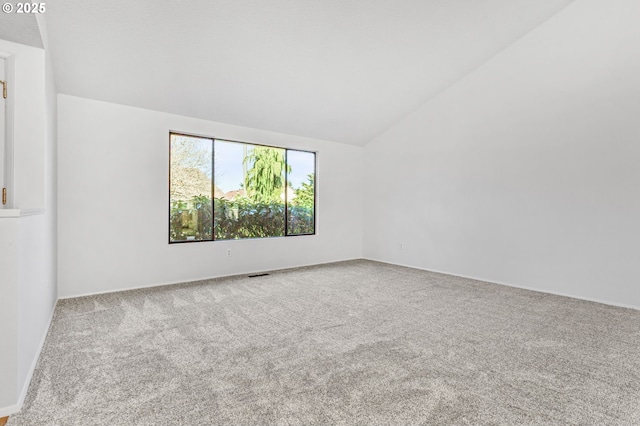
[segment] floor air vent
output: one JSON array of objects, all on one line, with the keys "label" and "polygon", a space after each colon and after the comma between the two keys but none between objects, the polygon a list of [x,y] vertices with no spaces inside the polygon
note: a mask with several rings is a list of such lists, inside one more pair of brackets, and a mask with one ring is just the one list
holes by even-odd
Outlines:
[{"label": "floor air vent", "polygon": [[263,273],[259,274],[256,274],[247,276],[250,278],[258,277],[267,276],[270,274],[268,273]]}]

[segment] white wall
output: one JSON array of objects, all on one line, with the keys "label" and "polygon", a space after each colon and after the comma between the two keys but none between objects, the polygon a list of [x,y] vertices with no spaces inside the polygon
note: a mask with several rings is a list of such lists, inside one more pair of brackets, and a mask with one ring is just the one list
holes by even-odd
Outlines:
[{"label": "white wall", "polygon": [[7,123],[11,130],[9,139],[13,138],[13,154],[6,160],[10,163],[7,168],[13,173],[9,180],[13,182],[13,189],[9,194],[9,200],[14,202],[6,207],[15,208],[44,208],[45,178],[44,158],[45,154],[45,55],[45,50],[16,43],[0,40],[0,55],[9,55],[8,64],[8,93],[7,106],[14,111],[8,119],[13,123]]},{"label": "white wall", "polygon": [[[356,258],[362,256],[362,148],[268,132],[63,95],[58,95],[59,187],[59,296],[64,297],[162,284]],[[168,146],[170,130],[264,144],[318,151],[317,189],[317,235],[310,236],[168,245]],[[232,257],[226,257],[227,249],[232,249]]]},{"label": "white wall", "polygon": [[0,257],[3,265],[0,269],[0,298],[2,305],[0,320],[0,340],[2,344],[0,371],[0,416],[11,414],[19,409],[25,395],[46,334],[57,298],[56,277],[56,190],[55,186],[56,138],[56,93],[50,61],[44,50],[0,40],[0,51],[10,53],[15,79],[10,82],[9,101],[13,103],[14,113],[12,117],[13,148],[14,208],[0,210]]},{"label": "white wall", "polygon": [[52,226],[46,221],[47,213],[41,209],[0,210],[0,263],[1,285],[0,290],[2,305],[0,316],[0,337],[2,341],[2,348],[0,358],[0,402],[0,417],[11,414],[18,411],[24,399],[36,363],[46,335],[57,298],[57,292],[54,272],[51,261],[53,255],[50,244],[47,244]]},{"label": "white wall", "polygon": [[0,282],[0,300],[2,304],[0,311],[0,341],[2,345],[0,352],[0,407],[0,417],[8,415],[15,411],[18,399],[17,380],[17,365],[18,361],[17,343],[18,277],[18,252],[14,248],[17,243],[19,228],[17,218],[0,217],[0,273],[2,278]]},{"label": "white wall", "polygon": [[42,146],[42,153],[38,152],[38,164],[30,164],[29,172],[37,170],[42,178],[43,211],[36,215],[25,216],[21,218],[20,252],[19,256],[21,267],[21,283],[19,291],[18,352],[18,376],[20,403],[25,396],[49,326],[57,299],[57,199],[57,171],[56,167],[57,157],[56,145],[57,133],[57,93],[44,21],[38,18],[39,27],[46,48],[43,67],[44,77],[42,84],[43,97],[39,106],[45,119],[38,125],[43,127],[43,136],[37,146]]},{"label": "white wall", "polygon": [[640,268],[640,107],[640,28],[640,2],[633,0],[608,2],[583,0],[573,4],[365,146],[365,218],[364,255],[369,258],[605,302],[640,308],[640,288],[637,284]]},{"label": "white wall", "polygon": [[55,288],[51,282],[54,278],[46,261],[48,248],[43,237],[48,233],[44,214],[40,212],[37,214],[20,217],[19,235],[17,243],[19,276],[18,295],[18,326],[17,339],[18,362],[17,366],[18,396],[23,397],[30,380],[33,365],[39,355],[44,336],[47,331],[53,307],[56,301]]},{"label": "white wall", "polygon": [[46,113],[44,167],[45,185],[44,189],[45,197],[44,203],[45,209],[45,231],[44,235],[45,255],[45,268],[49,283],[46,287],[45,296],[45,305],[53,307],[58,299],[57,278],[57,252],[58,248],[57,235],[58,226],[57,219],[58,213],[57,192],[58,188],[57,176],[58,172],[57,159],[58,154],[57,149],[57,90],[45,22],[43,14],[36,16],[45,48],[45,109]]}]

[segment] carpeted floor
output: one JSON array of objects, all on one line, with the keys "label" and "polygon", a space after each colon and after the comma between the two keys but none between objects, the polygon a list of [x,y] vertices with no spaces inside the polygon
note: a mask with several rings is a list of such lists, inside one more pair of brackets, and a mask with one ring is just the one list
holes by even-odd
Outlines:
[{"label": "carpeted floor", "polygon": [[363,260],[276,272],[260,278],[231,278],[60,301],[22,412],[10,418],[8,425],[155,425],[317,424],[544,425],[640,425],[640,312]]}]

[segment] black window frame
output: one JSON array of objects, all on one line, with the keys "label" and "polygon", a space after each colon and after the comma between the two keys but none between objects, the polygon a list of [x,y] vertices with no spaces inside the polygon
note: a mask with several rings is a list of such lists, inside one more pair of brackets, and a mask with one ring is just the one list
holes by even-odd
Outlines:
[{"label": "black window frame", "polygon": [[[249,240],[290,237],[313,236],[317,234],[317,181],[318,155],[317,151],[289,148],[252,142],[240,141],[229,139],[201,135],[179,131],[169,131],[168,195],[168,243],[173,244],[194,243]],[[248,238],[226,239],[216,239],[214,226],[215,222],[215,145],[216,140],[223,142],[228,142],[254,146],[258,146],[270,148],[281,149],[285,150],[285,164],[284,177],[285,181],[284,192],[284,232],[282,236],[255,237]],[[211,164],[212,177],[211,180],[211,218],[212,224],[211,239],[171,241],[171,168],[172,164],[171,155],[171,142],[174,135],[179,136],[211,140],[212,147]],[[288,199],[288,172],[287,168],[289,151],[303,152],[314,155],[313,204],[313,233],[288,234],[289,223],[288,216],[289,212]]]}]

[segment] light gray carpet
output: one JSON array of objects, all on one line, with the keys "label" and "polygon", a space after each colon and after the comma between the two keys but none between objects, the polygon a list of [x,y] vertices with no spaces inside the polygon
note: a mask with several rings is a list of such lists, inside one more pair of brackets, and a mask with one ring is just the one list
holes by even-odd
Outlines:
[{"label": "light gray carpet", "polygon": [[368,261],[356,261],[277,272],[261,278],[231,278],[60,301],[22,412],[10,418],[9,425],[52,425],[373,424],[640,425],[640,312]]}]

